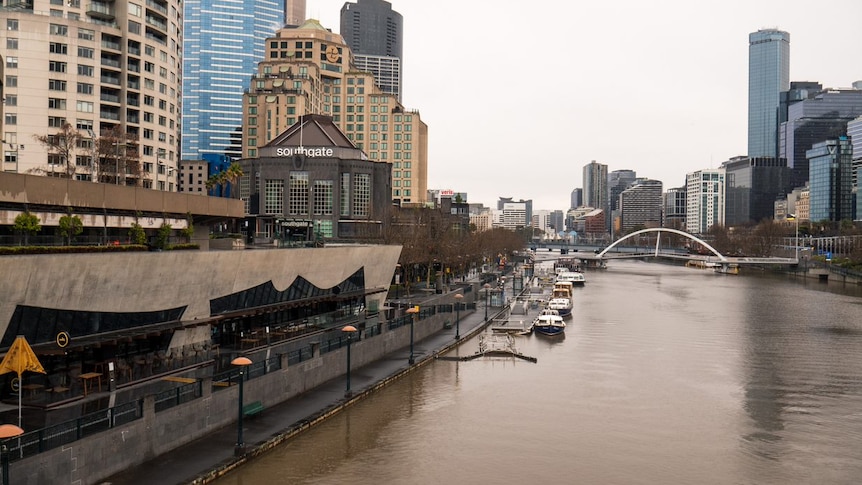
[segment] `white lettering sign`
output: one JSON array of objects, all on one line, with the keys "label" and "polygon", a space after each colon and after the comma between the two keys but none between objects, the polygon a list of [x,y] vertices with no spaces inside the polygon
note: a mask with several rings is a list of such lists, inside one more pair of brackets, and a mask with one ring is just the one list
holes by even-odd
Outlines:
[{"label": "white lettering sign", "polygon": [[299,147],[280,147],[275,149],[275,155],[279,157],[288,157],[296,155],[304,155],[307,157],[332,157],[335,151],[331,148],[306,148],[301,146]]}]

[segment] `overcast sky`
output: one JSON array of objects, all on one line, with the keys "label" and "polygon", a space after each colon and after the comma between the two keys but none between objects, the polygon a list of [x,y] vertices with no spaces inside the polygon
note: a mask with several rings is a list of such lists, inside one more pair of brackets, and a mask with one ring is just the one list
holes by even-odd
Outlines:
[{"label": "overcast sky", "polygon": [[[495,206],[499,197],[534,200],[533,209],[567,210],[572,189],[582,187],[582,167],[593,160],[608,165],[610,170],[632,169],[640,176],[661,180],[666,188],[683,186],[686,173],[716,166],[747,151],[748,33],[764,28],[778,28],[790,33],[791,81],[818,81],[826,87],[849,87],[862,77],[862,0],[725,0],[718,2],[683,0],[623,0],[596,2],[568,0],[524,1],[502,0],[391,0],[394,9],[404,17],[404,66],[403,103],[407,109],[417,109],[429,127],[429,187],[466,192],[469,202]],[[337,33],[343,0],[307,0],[307,15]]]}]

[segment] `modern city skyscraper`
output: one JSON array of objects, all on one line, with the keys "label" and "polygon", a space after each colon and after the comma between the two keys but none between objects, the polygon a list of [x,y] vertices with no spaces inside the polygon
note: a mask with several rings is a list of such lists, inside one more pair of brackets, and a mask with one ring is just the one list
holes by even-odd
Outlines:
[{"label": "modern city skyscraper", "polygon": [[583,205],[583,188],[576,188],[571,191],[570,197],[570,209],[574,209]]},{"label": "modern city skyscraper", "polygon": [[852,204],[853,200],[851,176],[852,144],[846,136],[842,136],[837,139],[827,140],[816,144],[806,153],[810,166],[810,221],[817,221],[827,220],[832,221],[853,220]]},{"label": "modern city skyscraper", "polygon": [[781,92],[789,90],[789,33],[774,29],[762,29],[749,35],[749,85],[748,108],[748,156],[753,157],[778,157],[778,129]]},{"label": "modern city skyscraper", "polygon": [[590,207],[604,211],[604,217],[606,222],[610,225],[611,219],[609,212],[608,166],[593,161],[583,167],[583,189],[584,205]]},{"label": "modern city skyscraper", "polygon": [[367,71],[374,74],[377,85],[383,92],[394,95],[400,103],[402,96],[403,23],[402,15],[392,9],[391,3],[383,0],[358,0],[357,3],[345,3],[341,11],[340,32],[354,56],[354,64],[357,69]]},{"label": "modern city skyscraper", "polygon": [[214,0],[185,0],[184,5],[185,28],[183,41],[184,51],[183,63],[182,150],[182,159],[200,159],[207,153],[225,155],[235,158],[241,157],[242,133],[242,94],[249,86],[249,78],[255,71],[258,62],[264,60],[265,40],[283,27],[285,14],[285,0],[247,0],[243,2],[231,3]]},{"label": "modern city skyscraper", "polygon": [[619,194],[619,209],[621,221],[621,228],[624,234],[639,229],[661,227],[662,201],[662,193],[663,185],[661,181],[649,179],[641,179]]},{"label": "modern city skyscraper", "polygon": [[[184,23],[179,0],[151,0],[144,2],[30,0],[15,3],[3,2],[0,35],[0,55],[5,61],[4,79],[3,170],[174,191],[176,181],[172,176],[177,166],[180,130],[182,35]],[[76,141],[63,149],[63,139]]]}]

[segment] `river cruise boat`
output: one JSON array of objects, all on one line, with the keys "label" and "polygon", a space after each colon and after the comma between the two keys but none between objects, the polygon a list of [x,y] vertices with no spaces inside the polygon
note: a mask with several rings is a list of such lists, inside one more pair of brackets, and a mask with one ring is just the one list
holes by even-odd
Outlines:
[{"label": "river cruise boat", "polygon": [[564,318],[552,309],[545,310],[537,316],[533,323],[533,331],[540,334],[550,336],[558,336],[564,333],[566,325],[563,319]]}]

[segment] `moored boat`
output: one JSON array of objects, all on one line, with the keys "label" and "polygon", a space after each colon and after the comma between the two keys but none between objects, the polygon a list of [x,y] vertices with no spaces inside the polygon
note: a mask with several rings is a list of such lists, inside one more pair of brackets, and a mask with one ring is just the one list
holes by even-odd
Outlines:
[{"label": "moored boat", "polygon": [[533,331],[543,335],[554,336],[561,335],[564,333],[566,325],[561,316],[552,310],[548,311],[544,311],[539,315],[536,318],[533,323]]},{"label": "moored boat", "polygon": [[571,282],[573,286],[583,286],[585,283],[585,277],[582,272],[570,271],[565,271],[557,274],[557,282]]},{"label": "moored boat", "polygon": [[548,308],[554,310],[558,312],[559,316],[563,317],[570,316],[572,311],[573,304],[571,298],[561,297],[556,297],[551,299],[548,303]]}]

